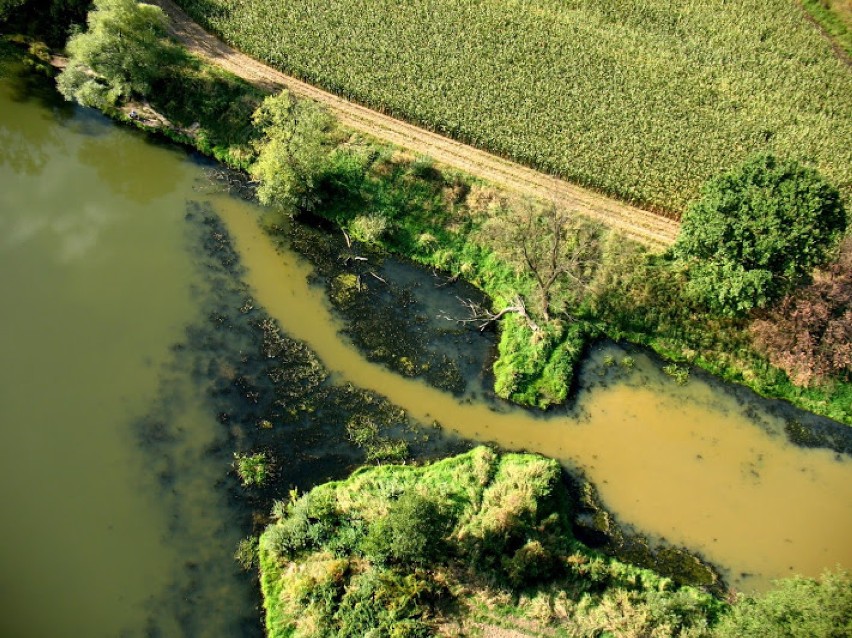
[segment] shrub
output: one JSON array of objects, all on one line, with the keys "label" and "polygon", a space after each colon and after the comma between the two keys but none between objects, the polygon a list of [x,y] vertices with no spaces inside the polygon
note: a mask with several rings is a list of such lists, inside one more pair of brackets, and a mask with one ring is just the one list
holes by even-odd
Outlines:
[{"label": "shrub", "polygon": [[244,570],[248,571],[257,565],[258,551],[259,546],[257,537],[248,537],[240,540],[235,551],[234,558]]},{"label": "shrub", "polygon": [[423,621],[424,603],[433,597],[433,587],[415,574],[401,575],[388,570],[371,570],[351,580],[334,614],[335,636],[373,636],[385,638],[425,638],[434,634],[430,625]]},{"label": "shrub", "polygon": [[410,490],[402,495],[390,508],[386,516],[373,523],[364,541],[363,548],[365,553],[373,559],[381,563],[411,566],[418,565],[422,566],[439,557],[440,552],[444,545],[444,538],[450,531],[451,519],[437,502],[414,491]]},{"label": "shrub", "polygon": [[375,243],[382,238],[389,226],[387,217],[381,214],[374,213],[366,215],[360,215],[356,217],[350,222],[349,229],[353,237],[358,240],[367,243]]},{"label": "shrub", "polygon": [[797,577],[777,582],[777,588],[757,597],[741,596],[728,616],[724,618],[717,628],[716,635],[720,638],[739,638],[745,636],[752,638],[844,638],[852,635],[852,578],[847,571],[825,572],[819,579]]},{"label": "shrub", "polygon": [[795,383],[806,386],[835,376],[849,379],[852,374],[852,236],[843,241],[839,258],[822,271],[816,274],[813,283],[788,295],[764,317],[754,322],[750,330],[758,345],[768,356],[771,362],[785,371]]},{"label": "shrub", "polygon": [[269,475],[269,462],[265,452],[253,453],[255,454],[237,453],[234,454],[236,471],[244,487],[255,485],[263,485],[266,481]]},{"label": "shrub", "polygon": [[503,567],[512,586],[518,587],[540,581],[552,575],[558,563],[556,559],[537,539],[527,543],[515,552],[510,558],[504,556]]}]

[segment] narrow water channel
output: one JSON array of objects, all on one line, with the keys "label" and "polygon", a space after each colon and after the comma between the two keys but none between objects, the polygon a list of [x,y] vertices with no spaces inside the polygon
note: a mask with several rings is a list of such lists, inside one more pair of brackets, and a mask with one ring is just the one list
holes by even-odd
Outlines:
[{"label": "narrow water channel", "polygon": [[[605,384],[587,383],[572,413],[543,418],[522,411],[463,400],[370,363],[340,334],[341,324],[331,314],[323,292],[307,283],[312,269],[291,250],[278,251],[257,226],[258,209],[238,199],[205,191],[203,168],[177,148],[155,144],[92,113],[60,103],[47,84],[0,74],[0,296],[0,492],[5,514],[0,540],[0,635],[33,638],[45,636],[257,636],[258,600],[249,577],[239,572],[231,556],[242,533],[236,521],[244,514],[228,495],[229,440],[206,398],[206,381],[179,364],[178,346],[206,311],[210,290],[186,219],[187,203],[202,200],[227,221],[258,303],[274,316],[289,335],[308,343],[338,380],[380,392],[422,422],[436,421],[467,438],[548,454],[585,473],[597,486],[605,503],[624,523],[700,552],[728,572],[731,583],[741,588],[764,587],[769,579],[795,572],[814,574],[836,562],[852,568],[852,461],[831,451],[800,449],[786,442],[781,420],[720,387],[695,379],[680,388],[649,358],[636,354],[636,367]],[[163,424],[163,432],[155,446],[140,435],[139,422]],[[603,352],[583,375],[594,380]]]},{"label": "narrow water channel", "polygon": [[384,395],[422,423],[437,422],[467,439],[497,443],[504,448],[537,452],[559,459],[565,466],[582,470],[598,488],[606,506],[624,522],[645,533],[698,552],[722,569],[728,583],[740,589],[766,589],[772,580],[794,574],[818,575],[824,568],[852,564],[852,458],[824,449],[804,449],[791,444],[783,434],[785,421],[737,393],[695,378],[681,387],[647,356],[635,355],[635,368],[616,383],[596,384],[579,395],[577,416],[541,417],[526,411],[461,400],[415,379],[407,379],[365,359],[351,343],[339,335],[342,325],[332,317],[323,292],[306,284],[312,269],[292,252],[277,249],[257,226],[257,214],[240,202],[222,197],[215,204],[231,230],[258,300],[292,337],[305,341],[337,376]]}]

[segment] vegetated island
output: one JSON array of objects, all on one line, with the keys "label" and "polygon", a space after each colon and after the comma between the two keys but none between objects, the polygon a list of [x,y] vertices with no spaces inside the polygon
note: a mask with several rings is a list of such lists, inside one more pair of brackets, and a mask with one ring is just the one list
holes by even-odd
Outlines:
[{"label": "vegetated island", "polygon": [[322,636],[390,636],[394,637],[500,635],[500,626],[513,629],[504,635],[587,636],[846,636],[852,627],[852,581],[845,572],[826,573],[821,580],[791,579],[763,598],[741,598],[731,613],[728,604],[697,588],[676,585],[650,571],[634,567],[591,551],[572,537],[560,467],[555,461],[528,454],[499,454],[481,446],[465,454],[420,467],[386,466],[360,469],[345,481],[328,483],[273,507],[273,521],[260,538],[258,551],[267,631],[271,638]]}]

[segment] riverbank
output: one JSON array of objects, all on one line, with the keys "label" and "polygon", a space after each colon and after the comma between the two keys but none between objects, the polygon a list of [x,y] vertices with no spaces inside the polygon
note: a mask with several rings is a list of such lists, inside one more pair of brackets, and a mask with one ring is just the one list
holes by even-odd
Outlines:
[{"label": "riverbank", "polygon": [[[543,408],[564,402],[570,394],[573,373],[588,344],[601,334],[647,346],[679,365],[674,373],[682,375],[695,365],[727,381],[744,384],[764,396],[785,399],[800,408],[852,425],[852,384],[837,378],[805,388],[794,385],[785,373],[771,365],[752,343],[749,318],[735,320],[711,316],[682,297],[683,275],[670,268],[666,258],[647,254],[640,246],[589,223],[569,220],[585,237],[583,250],[573,249],[559,257],[574,264],[574,272],[555,272],[545,257],[569,222],[560,212],[513,200],[499,190],[455,171],[442,170],[427,158],[413,157],[338,127],[331,140],[335,148],[317,184],[318,214],[347,230],[350,236],[446,272],[449,278],[464,277],[491,298],[491,307],[478,306],[475,313],[483,324],[501,313],[499,355],[494,367],[496,394],[514,402]],[[114,118],[188,145],[242,171],[254,161],[260,133],[250,119],[266,92],[186,54],[154,83],[148,100],[105,109]],[[544,240],[528,248],[537,254],[519,255],[517,239],[534,232],[542,235]],[[542,280],[560,276],[563,281],[545,292]],[[525,227],[533,216],[543,221],[539,228]],[[453,317],[461,321],[475,321],[476,315]],[[551,321],[546,319],[554,307],[561,310]]]},{"label": "riverbank", "polygon": [[[241,428],[248,432],[257,432],[264,436],[280,439],[280,430],[276,429],[276,422],[287,420],[292,414],[286,412],[271,419],[258,418],[256,422],[251,418],[253,407],[259,399],[270,400],[272,409],[279,410],[288,405],[296,411],[296,415],[305,416],[300,406],[302,401],[288,401],[289,394],[277,396],[261,389],[258,384],[263,384],[271,376],[259,368],[253,368],[254,363],[249,363],[247,350],[241,347],[240,352],[221,360],[198,360],[197,374],[211,376],[216,392],[234,396],[244,403],[245,407],[235,411],[222,410],[223,423],[230,432],[238,432]],[[273,360],[268,372],[274,375],[286,377],[291,370],[289,366],[291,359],[288,349],[279,350],[280,340],[275,330],[254,323],[262,324],[252,309],[250,300],[242,298],[227,301],[222,308],[212,308],[206,324],[219,330],[223,338],[234,333],[238,322],[234,320],[243,317],[248,320],[247,328],[262,348],[257,356],[257,361],[269,358],[269,352],[281,353],[288,361],[287,365],[278,365],[278,360]],[[211,250],[220,252],[225,266],[234,263],[234,254],[223,247],[221,229],[211,224],[210,229]],[[216,339],[210,339],[210,333],[193,331],[193,342],[200,352],[211,351],[215,354],[221,350]],[[347,427],[346,436],[342,430],[337,430],[336,438],[347,436],[363,440],[362,436],[371,434],[372,428],[357,421],[352,429]],[[315,429],[307,425],[300,433],[300,447],[309,444],[316,434]],[[150,432],[152,440],[166,441],[171,433],[161,431],[155,421]],[[305,356],[302,349],[295,349],[292,363],[299,365],[303,363],[310,364],[310,357]],[[327,413],[318,416],[319,422],[334,422],[339,427],[342,416]],[[336,467],[336,471],[343,471],[346,464],[338,464],[335,456],[329,455],[325,460],[325,468]],[[357,286],[343,285],[338,288],[343,298],[357,290]],[[232,370],[230,366],[237,361],[248,365],[245,372]],[[226,418],[228,414],[238,415],[247,419],[244,423],[237,423]],[[304,378],[308,385],[313,388],[314,373]],[[274,290],[278,293],[281,281],[287,281],[291,277],[277,277],[278,284]],[[378,281],[365,270],[364,281]],[[284,314],[292,314],[292,305],[284,308]],[[239,448],[248,453],[254,453],[253,447]],[[247,220],[254,225],[254,210]],[[310,252],[310,242],[305,242],[305,248]],[[283,490],[285,486],[279,483],[276,489]],[[307,455],[303,460],[316,462]],[[338,258],[330,251],[331,259]],[[189,210],[197,216],[200,212]],[[356,252],[351,259],[361,255]],[[324,467],[321,461],[317,467]],[[347,284],[347,280],[339,283]],[[392,445],[390,451],[395,451]]]}]

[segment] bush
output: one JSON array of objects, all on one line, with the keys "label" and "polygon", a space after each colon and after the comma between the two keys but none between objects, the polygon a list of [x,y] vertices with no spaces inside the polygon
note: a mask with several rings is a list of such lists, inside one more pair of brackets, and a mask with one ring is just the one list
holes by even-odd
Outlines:
[{"label": "bush", "polygon": [[782,162],[769,155],[754,156],[741,166],[710,181],[703,188],[702,195],[687,211],[673,252],[689,271],[688,292],[716,313],[732,316],[740,315],[780,297],[809,275],[813,268],[823,263],[846,228],[847,220],[838,191],[826,182],[813,170],[791,161]]},{"label": "bush", "polygon": [[381,563],[409,566],[423,566],[440,557],[445,537],[450,531],[452,521],[440,505],[433,500],[412,490],[405,493],[391,506],[386,516],[373,523],[363,543],[364,552],[371,558]]},{"label": "bush", "polygon": [[741,597],[728,616],[718,625],[716,635],[720,638],[738,638],[746,636],[750,638],[845,638],[852,635],[852,578],[847,571],[827,572],[818,579],[797,577],[777,582],[777,588],[757,597]]},{"label": "bush", "polygon": [[358,215],[350,224],[349,229],[353,237],[358,240],[367,243],[375,243],[384,235],[388,228],[388,219],[384,215],[378,214],[370,214],[368,215]]},{"label": "bush", "polygon": [[848,237],[843,243],[838,259],[816,275],[813,283],[788,295],[764,317],[754,322],[750,329],[758,345],[767,355],[772,363],[784,370],[795,383],[805,386],[824,381],[832,377],[852,379],[852,237]]},{"label": "bush", "polygon": [[332,635],[341,636],[369,636],[395,638],[425,638],[434,634],[430,625],[423,621],[424,603],[433,597],[433,587],[415,574],[402,575],[386,570],[372,570],[352,579],[334,614],[335,631]]},{"label": "bush", "polygon": [[235,551],[234,558],[244,570],[248,571],[257,565],[258,559],[258,537],[248,537],[240,540]]},{"label": "bush", "polygon": [[558,564],[557,559],[537,540],[529,542],[515,552],[511,558],[503,557],[503,568],[510,582],[514,587],[518,587],[540,581],[552,575]]},{"label": "bush", "polygon": [[234,453],[236,471],[244,487],[255,485],[263,485],[266,481],[269,475],[269,462],[265,453],[262,452],[254,454]]},{"label": "bush", "polygon": [[538,332],[534,332],[526,320],[513,313],[502,320],[500,341],[498,345],[498,357],[493,366],[495,377],[495,392],[501,397],[523,405],[545,408],[562,403],[566,400],[573,378],[574,369],[585,349],[588,333],[585,325],[581,322],[565,324],[557,320],[551,321]]}]

